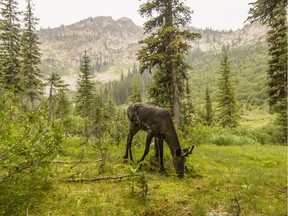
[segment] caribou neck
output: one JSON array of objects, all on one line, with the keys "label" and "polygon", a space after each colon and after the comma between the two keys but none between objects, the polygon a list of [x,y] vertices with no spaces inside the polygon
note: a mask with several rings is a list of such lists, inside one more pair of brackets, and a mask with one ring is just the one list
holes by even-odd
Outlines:
[{"label": "caribou neck", "polygon": [[177,150],[181,152],[181,148],[177,134],[175,130],[175,128],[173,128],[173,130],[168,133],[167,132],[166,139],[167,142],[173,157],[174,159],[177,156],[176,153]]}]

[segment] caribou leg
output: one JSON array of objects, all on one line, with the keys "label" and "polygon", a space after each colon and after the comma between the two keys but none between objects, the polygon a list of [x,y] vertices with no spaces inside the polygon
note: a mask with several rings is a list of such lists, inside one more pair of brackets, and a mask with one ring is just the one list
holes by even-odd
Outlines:
[{"label": "caribou leg", "polygon": [[130,155],[130,159],[133,163],[134,162],[132,154],[132,140],[135,134],[140,130],[139,126],[133,123],[130,123],[129,132],[127,136],[127,140],[126,147],[125,155],[123,156],[124,160],[127,160]]},{"label": "caribou leg", "polygon": [[148,153],[149,153],[149,150],[152,139],[154,137],[152,133],[148,132],[146,139],[146,143],[144,153],[142,157],[137,163],[137,164],[143,161]]},{"label": "caribou leg", "polygon": [[159,162],[160,168],[159,172],[162,173],[166,173],[165,169],[164,169],[163,154],[163,139],[161,138],[157,138],[157,144],[159,155]]},{"label": "caribou leg", "polygon": [[159,151],[158,142],[158,138],[155,137],[154,141],[155,143],[154,148],[155,146],[155,155],[156,161],[159,161]]}]

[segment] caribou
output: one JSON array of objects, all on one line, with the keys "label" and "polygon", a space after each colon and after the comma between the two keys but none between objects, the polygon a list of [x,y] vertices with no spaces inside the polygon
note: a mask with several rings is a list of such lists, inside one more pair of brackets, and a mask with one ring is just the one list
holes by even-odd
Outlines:
[{"label": "caribou", "polygon": [[124,157],[125,161],[129,159],[134,162],[133,159],[131,145],[132,147],[132,140],[138,131],[143,130],[147,132],[146,143],[144,153],[141,159],[136,163],[139,163],[144,160],[146,156],[149,152],[150,145],[153,137],[155,139],[156,154],[159,158],[160,172],[166,172],[164,168],[163,159],[163,141],[165,140],[169,147],[173,160],[174,167],[177,175],[181,178],[184,177],[184,170],[185,158],[192,154],[193,149],[194,145],[188,148],[182,149],[180,144],[178,138],[171,116],[168,110],[150,104],[140,103],[136,103],[129,106],[127,110],[128,119],[130,120],[129,132],[127,136],[126,151]]}]

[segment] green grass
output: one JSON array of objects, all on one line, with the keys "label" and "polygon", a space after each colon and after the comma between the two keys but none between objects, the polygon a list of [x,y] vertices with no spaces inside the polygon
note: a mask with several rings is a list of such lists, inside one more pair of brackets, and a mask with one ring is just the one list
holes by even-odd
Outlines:
[{"label": "green grass", "polygon": [[[176,177],[169,149],[165,144],[164,155],[165,159],[164,163],[168,175],[162,175],[158,173],[159,168],[154,158],[154,149],[152,145],[141,171],[136,172],[139,176],[126,177],[120,180],[105,180],[90,182],[67,182],[66,179],[89,179],[104,176],[120,176],[131,174],[136,167],[123,162],[122,158],[125,148],[124,136],[119,146],[111,143],[103,138],[101,148],[108,148],[106,172],[101,173],[101,162],[94,163],[66,164],[50,164],[53,175],[48,180],[41,170],[26,177],[28,179],[21,179],[21,175],[0,186],[0,215],[28,215],[32,216],[45,215],[85,215],[110,215],[157,215],[193,215],[197,216],[206,215],[212,212],[219,215],[266,215],[276,216],[287,215],[287,146],[277,145],[278,128],[269,122],[274,117],[259,113],[255,113],[252,115],[245,115],[242,119],[241,124],[238,128],[230,129],[214,127],[210,128],[200,124],[190,128],[185,132],[179,132],[182,147],[187,147],[192,144],[196,145],[193,154],[186,161],[187,169],[185,178],[181,179]],[[76,137],[67,137],[62,143],[56,160],[71,161],[79,161],[84,151],[84,160],[95,160],[101,158],[99,147],[91,142],[83,145],[83,140]],[[134,159],[140,159],[143,153],[146,133],[142,132],[137,134],[133,140],[133,151]],[[147,195],[144,187],[147,183],[148,188]],[[127,135],[127,130],[122,132]]]},{"label": "green grass", "polygon": [[259,128],[260,128],[274,121],[275,121],[275,115],[269,114],[268,112],[256,110],[248,112],[247,110],[245,114],[241,116],[241,120],[240,124],[243,126],[246,126],[252,129]]},{"label": "green grass", "polygon": [[[135,179],[135,190],[133,195],[131,189],[132,178],[124,178],[120,180],[104,180],[95,182],[75,183],[68,183],[61,180],[69,178],[93,178],[99,176],[99,163],[80,164],[72,168],[70,163],[58,165],[56,172],[56,165],[52,165],[55,170],[54,177],[53,189],[46,191],[45,197],[29,206],[29,215],[160,215],[205,215],[210,212],[221,213],[229,215],[287,215],[287,150],[287,146],[258,145],[231,146],[199,145],[194,149],[193,155],[188,158],[186,163],[188,170],[184,179],[177,179],[168,148],[165,148],[165,166],[169,176],[162,175],[157,172],[158,166],[145,163],[141,172],[145,174],[149,192],[144,198],[141,192],[141,184]],[[122,156],[124,152],[124,143],[118,147],[108,144],[108,162],[106,172],[102,176],[117,176],[129,174],[130,164],[123,164]],[[62,146],[63,152],[58,159],[65,160],[78,160],[82,148],[79,145],[80,141],[74,138],[68,138]],[[85,159],[100,159],[99,151],[88,144],[85,150]],[[143,151],[144,145],[133,147],[135,158],[140,158]],[[153,161],[154,151],[152,147],[146,161]]]}]

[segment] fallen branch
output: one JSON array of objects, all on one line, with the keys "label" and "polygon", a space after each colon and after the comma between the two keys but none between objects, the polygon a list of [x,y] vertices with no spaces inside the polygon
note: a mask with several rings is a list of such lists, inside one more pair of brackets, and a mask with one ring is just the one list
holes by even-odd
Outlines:
[{"label": "fallen branch", "polygon": [[64,164],[80,163],[96,163],[102,161],[102,159],[97,159],[99,160],[95,160],[93,161],[89,160],[73,161],[64,161],[58,160],[46,161],[49,163]]},{"label": "fallen branch", "polygon": [[103,176],[89,179],[85,178],[71,179],[64,179],[61,181],[70,182],[91,182],[105,180],[121,180],[121,179],[130,177],[139,176],[139,174],[134,175],[128,174],[127,175],[117,176]]}]

